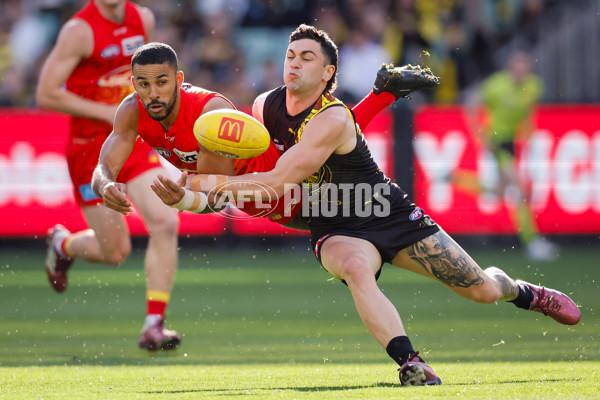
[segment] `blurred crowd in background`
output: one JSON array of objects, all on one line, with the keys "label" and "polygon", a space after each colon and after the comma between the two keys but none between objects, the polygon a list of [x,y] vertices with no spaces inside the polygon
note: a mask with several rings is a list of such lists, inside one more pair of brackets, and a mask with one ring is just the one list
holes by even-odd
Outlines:
[{"label": "blurred crowd in background", "polygon": [[[138,0],[137,3],[151,8],[157,17],[157,24],[153,40],[170,44],[178,53],[186,81],[205,88],[221,92],[236,104],[251,104],[257,94],[282,84],[281,69],[289,34],[299,23],[309,23],[327,31],[340,48],[339,87],[336,95],[348,103],[356,102],[371,89],[376,72],[382,63],[418,64],[430,67],[442,80],[440,86],[427,94],[425,101],[438,104],[455,104],[461,102],[465,90],[502,66],[497,64],[493,55],[517,35],[533,31],[527,27],[540,19],[561,1],[546,0],[220,0]],[[51,48],[61,25],[85,4],[88,0],[0,0],[0,106],[35,106],[34,93],[40,66]],[[540,38],[526,34],[530,47]]]}]

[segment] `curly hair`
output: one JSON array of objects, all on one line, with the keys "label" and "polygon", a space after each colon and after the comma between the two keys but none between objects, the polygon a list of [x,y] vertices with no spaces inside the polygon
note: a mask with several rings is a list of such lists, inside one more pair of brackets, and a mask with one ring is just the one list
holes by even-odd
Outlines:
[{"label": "curly hair", "polygon": [[327,83],[325,90],[330,93],[333,93],[337,87],[338,55],[338,49],[336,45],[325,31],[319,30],[313,26],[304,24],[302,24],[293,32],[292,32],[289,38],[289,43],[302,39],[310,39],[320,43],[323,52],[329,64],[335,66],[335,72]]}]

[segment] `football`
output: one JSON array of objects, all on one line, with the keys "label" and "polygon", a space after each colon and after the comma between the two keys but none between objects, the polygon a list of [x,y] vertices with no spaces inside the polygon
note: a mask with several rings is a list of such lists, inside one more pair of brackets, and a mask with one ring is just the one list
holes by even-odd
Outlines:
[{"label": "football", "polygon": [[221,109],[208,112],[202,115],[195,121],[193,130],[196,138],[200,144],[210,151],[221,156],[236,159],[240,159],[251,158],[259,155],[266,151],[270,144],[270,135],[266,128],[257,120],[253,117],[241,111],[229,109]]}]

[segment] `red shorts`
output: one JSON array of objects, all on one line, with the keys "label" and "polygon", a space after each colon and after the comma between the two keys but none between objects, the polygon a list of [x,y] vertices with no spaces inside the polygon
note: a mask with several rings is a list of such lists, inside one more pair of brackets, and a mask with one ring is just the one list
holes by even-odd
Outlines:
[{"label": "red shorts", "polygon": [[[97,196],[92,190],[91,183],[93,172],[98,163],[99,156],[101,148],[106,138],[105,136],[94,136],[96,137],[83,139],[71,138],[67,144],[66,153],[66,157],[69,171],[74,188],[74,194],[76,202],[79,206],[90,206],[102,203],[102,199]],[[161,166],[158,155],[147,143],[143,142],[138,138],[131,154],[120,171],[116,181],[124,183],[128,182],[134,178],[147,171]]]},{"label": "red shorts", "polygon": [[[292,202],[288,204],[281,198],[270,202],[271,208],[266,210],[263,203],[258,207],[254,202],[245,202],[239,209],[251,216],[267,217],[273,222],[281,224],[285,224],[289,222],[294,218],[301,208],[300,200],[296,203]],[[280,153],[276,148],[272,141],[270,147],[262,154],[256,157],[245,159],[234,160],[234,175],[241,175],[256,172],[266,172],[272,170],[280,157]]]}]

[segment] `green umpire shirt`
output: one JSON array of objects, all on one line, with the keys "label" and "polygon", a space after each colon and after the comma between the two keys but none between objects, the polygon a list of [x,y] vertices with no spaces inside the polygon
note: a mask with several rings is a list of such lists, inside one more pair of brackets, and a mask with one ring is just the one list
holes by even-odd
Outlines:
[{"label": "green umpire shirt", "polygon": [[517,85],[507,71],[500,71],[493,74],[484,81],[481,88],[481,92],[484,103],[491,117],[492,140],[498,143],[512,142],[518,127],[522,120],[529,116],[542,94],[543,84],[540,78],[533,74],[528,75],[521,84]]}]

